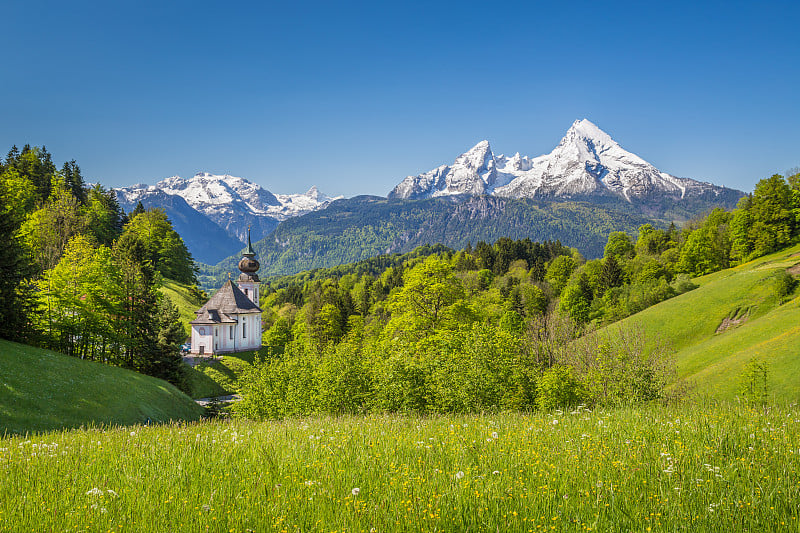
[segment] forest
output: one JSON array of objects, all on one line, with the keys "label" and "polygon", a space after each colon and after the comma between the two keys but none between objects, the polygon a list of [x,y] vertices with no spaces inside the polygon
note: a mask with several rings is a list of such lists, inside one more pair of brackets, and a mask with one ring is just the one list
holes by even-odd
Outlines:
[{"label": "forest", "polygon": [[[428,246],[411,253],[273,279],[262,295],[266,329],[261,361],[240,380],[244,400],[236,407],[242,415],[254,417],[399,411],[428,412],[472,412],[490,409],[542,409],[579,404],[613,406],[681,396],[666,339],[656,339],[655,332],[621,329],[612,333],[602,327],[695,287],[690,278],[733,266],[787,246],[800,238],[800,174],[765,178],[733,210],[716,209],[682,227],[657,228],[643,223],[634,237],[622,231],[609,234],[602,258],[586,261],[576,250],[557,243],[501,238],[491,244],[481,241],[460,250]],[[781,296],[793,293],[797,281],[783,270],[776,274],[775,289]]]},{"label": "forest", "polygon": [[182,382],[183,366],[177,348],[186,335],[174,305],[158,291],[162,278],[169,278],[188,284],[195,283],[194,263],[181,238],[174,230],[162,210],[146,210],[139,206],[128,215],[121,210],[113,192],[98,184],[85,184],[79,165],[72,159],[57,169],[47,148],[25,145],[20,151],[15,145],[0,163],[0,240],[5,243],[5,253],[0,256],[0,338],[51,349],[68,355],[127,368],[165,379],[180,386]]}]

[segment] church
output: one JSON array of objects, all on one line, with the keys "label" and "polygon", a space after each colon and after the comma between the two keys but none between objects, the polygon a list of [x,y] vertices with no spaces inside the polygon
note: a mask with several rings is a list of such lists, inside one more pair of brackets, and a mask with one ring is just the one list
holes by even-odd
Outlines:
[{"label": "church", "polygon": [[262,344],[262,311],[259,306],[259,278],[256,273],[260,266],[250,241],[250,232],[248,227],[248,245],[237,267],[241,272],[235,284],[229,279],[196,313],[197,318],[191,322],[191,355],[214,355],[244,351],[258,350]]}]

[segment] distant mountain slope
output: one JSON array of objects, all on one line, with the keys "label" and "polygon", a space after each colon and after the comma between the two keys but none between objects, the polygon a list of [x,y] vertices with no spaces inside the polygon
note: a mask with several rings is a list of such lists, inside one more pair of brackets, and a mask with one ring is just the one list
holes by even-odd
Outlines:
[{"label": "distant mountain slope", "polygon": [[213,264],[243,248],[249,225],[252,229],[252,235],[258,240],[274,230],[280,221],[326,207],[334,198],[324,195],[315,187],[302,194],[274,194],[243,178],[228,175],[220,176],[207,173],[199,173],[187,180],[176,176],[165,179],[152,186],[142,184],[115,189],[120,205],[129,212],[141,201],[144,207],[160,207],[164,209],[196,260]]},{"label": "distant mountain slope", "polygon": [[[652,220],[637,214],[626,205],[619,204],[620,209],[602,207],[580,202],[559,202],[491,197],[445,197],[417,201],[391,200],[379,197],[363,196],[334,202],[326,209],[282,222],[272,235],[254,244],[261,266],[261,276],[290,274],[305,270],[353,262],[387,253],[408,252],[421,245],[440,243],[457,249],[480,240],[492,242],[501,237],[516,239],[527,237],[537,241],[559,240],[564,244],[575,247],[590,258],[600,255],[611,231],[634,231],[640,225]],[[202,286],[212,288],[230,272],[235,272],[235,265],[239,258],[235,256],[200,274]]]},{"label": "distant mountain slope", "polygon": [[70,357],[51,351],[11,342],[0,339],[0,434],[55,430],[82,426],[106,424],[123,425],[174,420],[198,420],[204,411],[188,397],[167,382],[120,368]]},{"label": "distant mountain slope", "polygon": [[[646,332],[656,332],[673,347],[680,377],[695,383],[697,392],[712,398],[731,399],[736,396],[743,371],[751,358],[758,357],[767,363],[769,389],[776,399],[783,401],[797,401],[800,397],[800,359],[797,354],[800,343],[800,297],[797,290],[788,301],[782,302],[776,293],[776,274],[783,270],[800,268],[800,245],[763,257],[746,264],[695,279],[699,288],[660,303],[609,327],[634,326]],[[729,328],[721,328],[726,318]]]},{"label": "distant mountain slope", "polygon": [[[131,212],[139,201],[147,209],[156,207],[164,209],[174,228],[181,236],[190,252],[195,259],[206,263],[215,263],[241,250],[243,246],[241,242],[207,217],[190,206],[182,197],[165,193],[160,190],[148,190],[135,197],[135,201],[130,201],[126,195],[118,193],[117,197],[120,205],[127,213]],[[276,221],[272,229],[278,225]]]},{"label": "distant mountain slope", "polygon": [[600,196],[615,196],[633,203],[661,202],[666,198],[677,200],[697,198],[730,206],[744,193],[687,178],[679,178],[661,171],[639,157],[623,149],[610,136],[587,119],[575,121],[557,147],[551,153],[531,159],[518,153],[509,158],[502,155],[494,155],[488,141],[482,141],[470,150],[458,157],[452,165],[443,165],[426,173],[407,177],[388,194],[390,198],[414,199],[463,194],[474,195],[488,194],[501,197],[522,198],[546,197],[563,199],[579,197],[583,199]]}]

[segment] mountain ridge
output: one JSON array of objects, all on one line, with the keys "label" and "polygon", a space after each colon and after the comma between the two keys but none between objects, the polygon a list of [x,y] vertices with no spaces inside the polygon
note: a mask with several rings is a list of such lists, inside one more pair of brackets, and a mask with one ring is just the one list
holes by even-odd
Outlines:
[{"label": "mountain ridge", "polygon": [[145,208],[161,207],[176,225],[176,229],[183,237],[189,250],[195,258],[205,263],[215,263],[240,250],[246,241],[248,226],[257,240],[273,231],[281,221],[319,209],[323,209],[331,202],[341,198],[328,196],[322,193],[314,186],[305,193],[297,194],[275,194],[244,178],[228,175],[216,175],[200,171],[188,180],[175,175],[164,179],[154,185],[138,184],[114,189],[121,207],[129,213],[140,201]]},{"label": "mountain ridge", "polygon": [[680,199],[690,196],[738,194],[742,192],[689,178],[680,178],[661,171],[637,155],[625,150],[604,131],[586,118],[574,122],[560,142],[551,152],[531,159],[518,153],[511,157],[494,154],[488,141],[484,140],[456,158],[452,165],[442,165],[430,171],[403,179],[389,194],[389,198],[416,199],[463,194],[480,194],[516,198],[531,198],[542,197],[563,198],[616,195],[631,203],[644,203],[665,196]]}]

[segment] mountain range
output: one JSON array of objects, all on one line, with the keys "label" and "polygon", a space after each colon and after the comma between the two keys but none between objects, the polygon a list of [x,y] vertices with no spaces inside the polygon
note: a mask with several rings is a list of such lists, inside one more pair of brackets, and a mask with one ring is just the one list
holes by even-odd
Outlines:
[{"label": "mountain range", "polygon": [[175,176],[162,180],[152,186],[141,184],[115,189],[118,201],[123,209],[130,213],[140,201],[145,208],[159,207],[163,208],[195,259],[205,263],[215,263],[239,251],[246,241],[248,226],[252,228],[253,237],[259,239],[272,232],[281,221],[326,207],[329,203],[342,197],[333,198],[322,193],[315,187],[302,194],[275,194],[244,178],[227,175],[217,175],[201,172],[188,179]]},{"label": "mountain range", "polygon": [[678,199],[706,196],[712,199],[716,196],[729,194],[731,190],[708,183],[674,176],[659,170],[638,156],[625,150],[607,134],[587,119],[575,121],[555,149],[549,153],[532,159],[517,153],[511,157],[494,154],[488,141],[482,141],[456,159],[453,164],[440,166],[428,172],[415,176],[408,176],[389,193],[389,198],[414,199],[453,195],[490,195],[513,198],[586,198],[594,196],[616,196],[630,203],[645,203],[667,197]]},{"label": "mountain range", "polygon": [[169,177],[152,186],[140,185],[115,189],[121,206],[128,212],[137,205],[164,208],[195,259],[208,265],[228,265],[246,240],[246,227],[251,227],[257,251],[266,255],[262,263],[265,273],[284,274],[366,258],[370,254],[410,251],[413,246],[439,242],[452,246],[507,236],[515,238],[558,239],[590,256],[599,254],[609,231],[632,231],[644,221],[662,225],[695,217],[716,206],[732,208],[744,193],[697,180],[670,175],[623,148],[595,124],[585,119],[575,121],[552,152],[536,157],[495,155],[488,141],[481,141],[450,164],[402,180],[386,197],[335,198],[323,194],[314,187],[302,194],[277,195],[244,178],[200,172],[191,178]]}]

